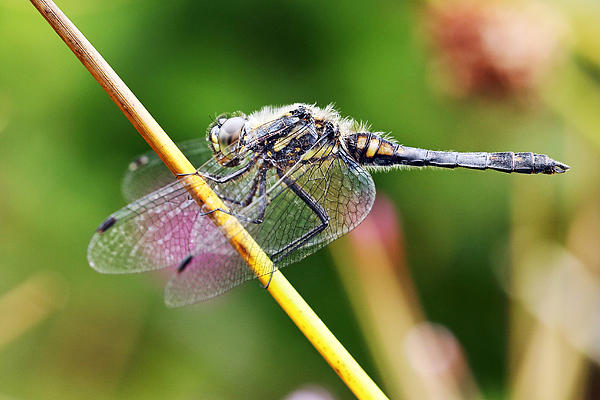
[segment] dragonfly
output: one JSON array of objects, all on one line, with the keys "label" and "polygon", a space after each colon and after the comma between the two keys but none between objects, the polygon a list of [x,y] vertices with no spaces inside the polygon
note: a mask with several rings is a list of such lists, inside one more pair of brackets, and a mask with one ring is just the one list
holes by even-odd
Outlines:
[{"label": "dragonfly", "polygon": [[[91,266],[101,273],[133,273],[170,268],[172,276],[165,288],[165,300],[168,306],[182,306],[210,299],[258,276],[265,275],[302,259],[355,228],[369,213],[375,198],[375,187],[370,172],[398,167],[418,167],[465,168],[529,174],[561,174],[570,167],[545,155],[529,152],[462,152],[429,150],[401,145],[382,132],[372,132],[368,125],[341,116],[331,105],[321,108],[315,105],[297,103],[280,107],[266,107],[249,115],[239,112],[221,115],[208,127],[206,139],[191,140],[180,147],[194,165],[201,165],[196,172],[222,200],[226,208],[212,210],[198,204],[189,193],[193,183],[183,179],[175,179],[155,154],[147,153],[132,162],[123,182],[123,193],[129,204],[108,217],[95,231],[88,249],[88,259]],[[252,271],[229,242],[221,227],[216,226],[210,217],[215,211],[232,214],[274,262],[269,269]]]}]

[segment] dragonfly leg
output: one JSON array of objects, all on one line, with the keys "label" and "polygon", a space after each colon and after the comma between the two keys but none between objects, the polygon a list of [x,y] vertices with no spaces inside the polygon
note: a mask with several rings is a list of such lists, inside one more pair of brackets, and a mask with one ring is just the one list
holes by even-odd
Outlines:
[{"label": "dragonfly leg", "polygon": [[268,289],[269,286],[273,276],[273,272],[275,271],[273,271],[268,275],[270,275],[269,279],[266,285],[262,285],[262,283],[259,283],[263,289]]},{"label": "dragonfly leg", "polygon": [[292,179],[284,175],[284,171],[278,169],[278,174],[286,185],[315,213],[322,223],[315,227],[298,238],[294,240],[273,254],[272,257],[275,263],[320,233],[328,227],[329,223],[329,216],[323,207],[309,194],[303,189]]},{"label": "dragonfly leg", "polygon": [[268,203],[266,196],[266,178],[267,168],[262,169],[259,176],[258,193],[258,209],[259,209],[257,218],[256,219],[256,223],[262,223],[264,220],[266,209]]},{"label": "dragonfly leg", "polygon": [[249,191],[244,199],[238,200],[224,196],[220,196],[222,199],[230,203],[245,207],[251,204],[252,200],[256,197],[257,190],[259,190],[259,196],[264,195],[264,189],[261,193],[259,185],[266,185],[266,170],[261,169],[259,173],[255,177],[253,180],[252,185]]},{"label": "dragonfly leg", "polygon": [[214,213],[218,211],[227,214],[245,222],[251,223],[258,224],[262,223],[263,221],[259,219],[253,219],[239,214],[226,209],[220,208],[216,208],[205,212],[199,213],[198,216],[205,216]]},{"label": "dragonfly leg", "polygon": [[[260,173],[256,176],[255,181],[252,186],[252,189],[243,201],[236,201],[236,203],[244,207],[250,204],[256,195],[256,191],[258,190],[259,205],[258,206],[258,216],[253,219],[225,209],[218,208],[198,214],[201,216],[209,215],[217,211],[219,211],[235,217],[246,222],[257,224],[263,223],[266,208],[268,204],[266,200],[266,176],[267,168],[261,169]],[[225,199],[226,201],[230,201],[229,199]],[[247,204],[243,203],[247,202]]]},{"label": "dragonfly leg", "polygon": [[[265,194],[266,192],[266,175],[267,169],[263,169],[265,170],[261,170],[259,188],[258,187],[259,193],[259,216],[257,220],[263,221],[264,219],[267,203]],[[268,289],[273,276],[273,271],[271,271],[269,279],[266,285],[263,286],[263,289]]]},{"label": "dragonfly leg", "polygon": [[257,175],[253,180],[252,185],[245,197],[241,200],[221,195],[220,198],[225,201],[229,203],[234,204],[238,206],[245,207],[249,205],[252,201],[256,194],[256,191],[258,186],[259,176]]},{"label": "dragonfly leg", "polygon": [[179,174],[175,175],[178,177],[193,175],[197,175],[205,179],[218,183],[225,183],[240,177],[250,170],[256,163],[258,159],[257,157],[254,157],[245,165],[237,170],[229,174],[220,177],[197,171],[193,173]]},{"label": "dragonfly leg", "polygon": [[[266,198],[266,175],[267,169],[263,168],[256,177],[251,190],[243,201],[232,200],[225,198],[225,200],[241,206],[245,207],[251,204],[252,200],[257,196],[259,200],[258,207],[258,212],[256,218],[249,218],[243,215],[219,208],[205,212],[199,215],[207,215],[215,212],[216,211],[220,211],[235,217],[246,222],[257,224],[263,223],[264,219],[266,208],[269,203]],[[258,196],[256,193],[258,189]]]}]

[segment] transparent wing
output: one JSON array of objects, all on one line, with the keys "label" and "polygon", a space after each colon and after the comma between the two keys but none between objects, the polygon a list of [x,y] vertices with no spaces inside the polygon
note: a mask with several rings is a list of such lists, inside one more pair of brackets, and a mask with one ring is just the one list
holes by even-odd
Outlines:
[{"label": "transparent wing", "polygon": [[103,273],[132,273],[174,266],[192,250],[190,241],[191,231],[195,221],[202,212],[196,203],[190,199],[180,182],[174,182],[130,204],[113,214],[101,225],[93,236],[88,249],[88,259],[92,267]]},{"label": "transparent wing", "polygon": [[[374,184],[369,174],[359,166],[344,158],[333,156],[318,162],[302,164],[288,171],[286,176],[326,212],[329,219],[327,226],[310,238],[291,246],[296,241],[322,227],[322,221],[310,205],[298,196],[291,186],[285,184],[273,170],[267,180],[271,183],[268,192],[263,198],[267,204],[263,223],[247,223],[243,218],[252,218],[261,213],[262,204],[259,198],[249,206],[239,211],[242,223],[261,248],[275,261],[276,270],[303,258],[353,229],[364,219],[370,210],[375,196]],[[255,276],[233,248],[226,244],[218,247],[224,251],[206,253],[204,245],[200,251],[195,251],[193,260],[189,267],[178,273],[174,274],[166,289],[166,302],[172,306],[180,306],[205,300],[230,289]],[[259,271],[259,275],[270,274],[272,270]]]},{"label": "transparent wing", "polygon": [[[122,182],[122,192],[126,201],[132,202],[166,185],[173,183],[175,178],[162,161],[152,150],[135,158],[130,164]],[[232,172],[231,168],[223,169],[213,160],[214,154],[205,138],[198,138],[176,144],[194,166],[201,166],[198,170],[217,175]],[[268,140],[270,136],[297,123],[299,119],[295,117],[285,117],[268,122],[261,126],[257,127],[255,136],[260,136],[262,140]],[[246,145],[251,149],[255,143],[251,141]],[[304,128],[299,129],[297,133],[301,133]],[[240,158],[247,158],[245,154]]]},{"label": "transparent wing", "polygon": [[305,164],[288,175],[290,179],[327,213],[329,220],[326,228],[291,252],[285,251],[285,246],[308,232],[323,225],[316,212],[288,186],[284,188],[274,188],[273,194],[275,198],[269,206],[264,223],[250,227],[249,232],[266,251],[277,259],[277,267],[280,268],[298,261],[355,228],[369,213],[375,198],[375,188],[370,174],[351,160],[340,157],[331,157],[314,164]]},{"label": "transparent wing", "polygon": [[[175,178],[162,161],[152,150],[135,158],[130,164],[122,182],[122,193],[127,202],[131,202],[140,198],[164,186],[173,182]],[[179,148],[194,166],[198,166],[202,165],[212,157],[213,153],[208,146],[206,139],[199,138],[176,144]]]},{"label": "transparent wing", "polygon": [[[279,268],[301,259],[357,226],[369,212],[375,195],[374,185],[369,174],[343,155],[340,148],[340,153],[333,153],[320,159],[309,159],[283,171],[268,169],[249,151],[243,155],[240,166],[232,169],[223,167],[213,158],[200,168],[201,173],[213,176],[223,176],[244,170],[237,178],[223,183],[207,181],[267,254],[277,261],[275,268]],[[205,213],[210,210],[202,210],[189,195],[186,184],[175,181],[134,202],[113,214],[97,229],[87,251],[90,264],[101,273],[130,273],[165,268],[178,269],[166,288],[166,302],[174,307],[212,298],[256,276]],[[323,228],[323,222],[315,211],[315,204],[328,215],[328,224]],[[324,146],[315,152],[323,154],[332,149]],[[316,229],[322,229],[305,240],[298,241]],[[263,223],[251,222],[264,216]],[[259,276],[271,271],[258,271]],[[251,200],[248,205],[243,203],[247,198]],[[299,187],[303,196],[298,196]]]},{"label": "transparent wing", "polygon": [[[146,271],[174,266],[193,251],[202,251],[193,241],[193,229],[197,229],[196,236],[213,226],[209,218],[205,217],[207,210],[201,209],[189,194],[187,184],[170,177],[170,183],[127,205],[104,221],[93,236],[88,249],[88,258],[91,265],[100,272],[111,273],[129,273]],[[247,168],[247,173],[241,175],[236,180],[220,184],[206,179],[207,184],[222,198],[229,209],[234,212],[242,207],[242,202],[253,188],[258,166],[253,163],[254,152],[248,151],[240,156],[242,160],[238,167],[222,167],[214,157],[208,160],[200,169],[205,174],[212,176],[225,176]],[[160,170],[155,164],[149,165],[137,177],[151,179],[154,170]],[[209,243],[212,236],[204,237],[204,243]]]},{"label": "transparent wing", "polygon": [[[216,242],[207,251],[217,246],[216,240],[210,219],[205,217],[207,210],[202,210],[190,197],[183,183],[170,177],[170,172],[161,166],[157,156],[148,153],[141,163],[137,161],[125,179],[126,197],[134,198],[155,186],[154,180],[166,179],[170,183],[146,195],[114,213],[101,225],[93,236],[88,249],[88,259],[91,266],[101,272],[110,273],[126,273],[139,272],[175,266],[192,252],[199,253],[208,247],[208,243]],[[242,174],[236,179],[223,183],[205,180],[224,201],[230,210],[234,212],[244,206],[255,186],[258,164],[252,164],[255,152],[248,150],[239,155],[240,163],[237,167],[223,167],[213,156],[197,170],[208,176],[224,177],[247,168],[246,173]],[[205,154],[204,147],[196,140],[185,143],[183,152],[202,158]],[[256,129],[280,129],[281,121],[277,119]],[[194,231],[197,236],[206,233],[201,244],[191,242]]]}]

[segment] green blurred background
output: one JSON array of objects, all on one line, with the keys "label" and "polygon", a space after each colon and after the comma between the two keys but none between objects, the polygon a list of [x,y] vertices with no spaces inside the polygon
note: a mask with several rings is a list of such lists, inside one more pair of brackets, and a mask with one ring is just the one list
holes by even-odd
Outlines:
[{"label": "green blurred background", "polygon": [[[600,84],[598,69],[600,32],[593,21],[600,17],[600,7],[592,1],[551,2],[553,15],[568,27],[545,77],[524,90],[467,90],[460,93],[444,89],[453,72],[444,71],[443,48],[436,44],[431,25],[438,23],[424,2],[299,1],[283,2],[230,0],[226,2],[109,0],[63,1],[57,3],[96,47],[176,142],[202,135],[216,113],[240,110],[249,113],[263,106],[301,102],[336,105],[342,114],[369,121],[375,130],[390,132],[399,142],[410,146],[467,151],[535,151],[568,163],[573,169],[563,176],[528,176],[464,170],[397,170],[374,175],[378,193],[390,197],[403,226],[406,260],[426,318],[444,326],[456,337],[478,389],[464,397],[516,398],[520,357],[511,353],[521,338],[527,338],[539,320],[511,287],[512,272],[533,248],[549,246],[578,260],[597,279],[599,202]],[[85,253],[92,232],[105,217],[124,205],[119,184],[129,160],[149,147],[28,1],[0,0],[0,374],[0,399],[262,399],[281,398],[307,384],[318,385],[340,400],[353,396],[266,292],[254,281],[210,302],[179,309],[166,309],[162,297],[162,275],[101,276],[88,266]],[[283,271],[322,319],[384,390],[390,387],[377,363],[378,354],[368,347],[370,331],[359,326],[356,314],[361,309],[349,306],[352,293],[343,285],[328,248]],[[580,367],[570,382],[573,389],[556,398],[594,398],[598,375],[594,353],[585,349],[596,342],[564,347],[580,356]],[[597,299],[592,296],[576,300],[593,307]],[[579,220],[584,233],[571,233]],[[564,376],[564,363],[559,363],[557,375]]]}]

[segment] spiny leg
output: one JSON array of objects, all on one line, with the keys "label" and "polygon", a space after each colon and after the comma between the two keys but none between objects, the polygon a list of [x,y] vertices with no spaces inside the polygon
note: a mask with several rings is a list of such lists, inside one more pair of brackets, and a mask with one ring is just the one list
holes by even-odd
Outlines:
[{"label": "spiny leg", "polygon": [[[259,194],[258,195],[259,203],[258,208],[259,206],[259,215],[257,219],[258,223],[263,223],[267,205],[266,192],[266,175],[268,168],[262,167],[260,173],[260,181],[258,190]],[[272,271],[269,278],[268,282],[262,287],[267,290],[273,277],[273,271]]]},{"label": "spiny leg", "polygon": [[[266,201],[265,197],[266,189],[266,175],[268,168],[261,168],[260,172],[254,179],[251,190],[244,201],[239,204],[243,206],[243,202],[247,202],[246,206],[250,204],[256,193],[257,189],[260,202],[259,205],[259,217],[254,220],[244,217],[220,208],[199,214],[201,217],[212,213],[216,211],[220,211],[239,219],[243,219],[247,222],[258,223],[263,223],[266,207]],[[176,269],[177,273],[181,274],[193,260],[194,256],[190,253],[180,262]],[[267,289],[271,279],[264,288]]]},{"label": "spiny leg", "polygon": [[284,171],[278,168],[277,172],[280,177],[287,186],[315,213],[321,222],[321,225],[315,227],[298,238],[289,243],[281,249],[276,252],[272,255],[273,261],[277,262],[309,240],[323,231],[329,224],[329,216],[323,207],[311,196],[298,185],[293,179],[286,177]]},{"label": "spiny leg", "polygon": [[258,217],[253,219],[222,208],[217,208],[199,213],[198,216],[205,216],[213,213],[219,211],[247,222],[258,224],[263,223],[264,217],[268,203],[266,200],[266,174],[269,169],[263,167],[253,180],[253,183],[251,189],[246,196],[244,200],[240,201],[229,199],[222,197],[225,200],[232,203],[246,207],[251,204],[252,200],[255,198],[259,198],[258,213]]},{"label": "spiny leg", "polygon": [[[261,185],[261,181],[266,181],[266,170],[261,163],[259,173],[253,178],[251,187],[245,198],[241,200],[232,199],[224,196],[220,196],[224,201],[245,207],[251,203],[256,194],[257,188]],[[192,174],[181,174],[177,176],[193,175],[197,174],[202,177],[221,184],[240,178],[254,166],[260,158],[254,156],[245,166],[228,175],[221,177],[216,177],[197,171]],[[247,222],[257,223],[261,223],[264,216],[264,210],[261,211],[262,215],[259,219],[253,220],[237,214],[222,208],[218,208],[200,213],[199,216],[205,216],[218,211],[234,216]],[[191,199],[191,195],[187,196]]]},{"label": "spiny leg", "polygon": [[[230,201],[243,207],[246,207],[250,205],[254,199],[258,199],[258,214],[256,218],[252,219],[242,216],[231,214],[248,222],[259,224],[263,222],[268,202],[266,198],[266,175],[269,168],[262,166],[254,180],[251,190],[243,201],[239,202]],[[231,200],[227,199],[225,200],[229,201]]]},{"label": "spiny leg", "polygon": [[217,183],[225,183],[238,178],[245,174],[247,172],[255,165],[259,158],[258,157],[254,157],[249,160],[247,164],[235,171],[231,173],[221,177],[212,175],[202,172],[198,170],[195,173],[177,174],[177,178],[178,177],[193,175],[197,175],[201,177]]},{"label": "spiny leg", "polygon": [[258,188],[259,182],[261,179],[260,173],[253,178],[251,188],[243,199],[239,200],[231,198],[224,196],[219,196],[224,200],[230,203],[240,206],[244,207],[250,204],[254,198],[256,194]]},{"label": "spiny leg", "polygon": [[[278,168],[277,171],[278,175],[282,180],[298,197],[304,201],[319,218],[322,223],[318,226],[307,232],[300,237],[289,243],[281,249],[276,252],[272,255],[273,262],[276,263],[288,254],[324,230],[329,225],[329,216],[321,205],[305,191],[293,180],[285,175],[284,171]],[[262,288],[267,289],[273,277],[273,270],[270,274],[269,281]],[[276,198],[282,192],[277,194]]]},{"label": "spiny leg", "polygon": [[257,223],[262,223],[264,220],[266,209],[268,203],[266,196],[266,182],[267,184],[266,175],[269,168],[263,167],[265,168],[261,168],[259,177],[260,179],[258,189],[258,196],[259,206],[258,204],[259,209],[258,216],[256,219]]}]

